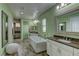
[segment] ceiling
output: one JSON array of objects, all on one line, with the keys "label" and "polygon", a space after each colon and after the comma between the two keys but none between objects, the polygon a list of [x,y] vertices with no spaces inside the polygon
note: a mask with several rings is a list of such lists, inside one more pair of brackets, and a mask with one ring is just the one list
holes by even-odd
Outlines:
[{"label": "ceiling", "polygon": [[[53,6],[54,5],[56,4],[54,3],[10,3],[8,4],[12,11],[14,15],[14,17],[19,18],[30,19],[34,19],[39,16],[39,15],[45,11],[49,8]],[[22,14],[21,15],[21,13],[22,13]]]}]

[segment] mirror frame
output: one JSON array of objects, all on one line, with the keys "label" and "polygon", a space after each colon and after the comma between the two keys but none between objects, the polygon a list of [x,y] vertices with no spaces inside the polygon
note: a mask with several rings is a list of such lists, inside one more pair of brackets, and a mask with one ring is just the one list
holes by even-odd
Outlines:
[{"label": "mirror frame", "polygon": [[[2,32],[1,30],[2,34],[2,48],[8,43],[8,16],[2,9],[1,14],[1,18],[2,22],[1,20],[2,24]],[[5,44],[3,41],[6,40]],[[7,22],[7,26],[6,28],[6,24]],[[6,31],[3,30],[4,28],[5,30]],[[5,20],[4,18],[5,16]]]}]

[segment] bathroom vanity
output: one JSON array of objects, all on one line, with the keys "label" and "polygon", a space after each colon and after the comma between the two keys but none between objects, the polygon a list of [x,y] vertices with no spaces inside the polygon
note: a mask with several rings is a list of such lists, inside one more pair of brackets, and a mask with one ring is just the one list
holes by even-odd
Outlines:
[{"label": "bathroom vanity", "polygon": [[[79,40],[77,34],[78,33],[57,33],[53,36],[55,37],[52,37],[48,38],[47,43],[47,54],[51,56],[79,56]],[[75,34],[77,35],[74,35]]]}]

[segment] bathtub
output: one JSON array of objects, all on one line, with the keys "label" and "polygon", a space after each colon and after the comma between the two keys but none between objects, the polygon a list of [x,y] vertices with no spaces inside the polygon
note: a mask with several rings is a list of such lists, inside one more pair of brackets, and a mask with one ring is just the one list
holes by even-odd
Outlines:
[{"label": "bathtub", "polygon": [[39,36],[31,36],[29,37],[30,39],[30,43],[36,53],[38,53],[46,50],[46,39],[43,38]]}]

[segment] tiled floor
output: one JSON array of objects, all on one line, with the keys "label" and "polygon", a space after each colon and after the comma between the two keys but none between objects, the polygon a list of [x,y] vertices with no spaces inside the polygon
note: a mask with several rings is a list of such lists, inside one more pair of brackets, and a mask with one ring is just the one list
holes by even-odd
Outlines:
[{"label": "tiled floor", "polygon": [[29,42],[29,39],[25,39],[24,41],[19,40],[21,39],[16,39],[15,42],[20,44],[21,45],[23,49],[25,54],[23,55],[26,56],[48,56],[46,51],[39,53],[35,53]]}]

